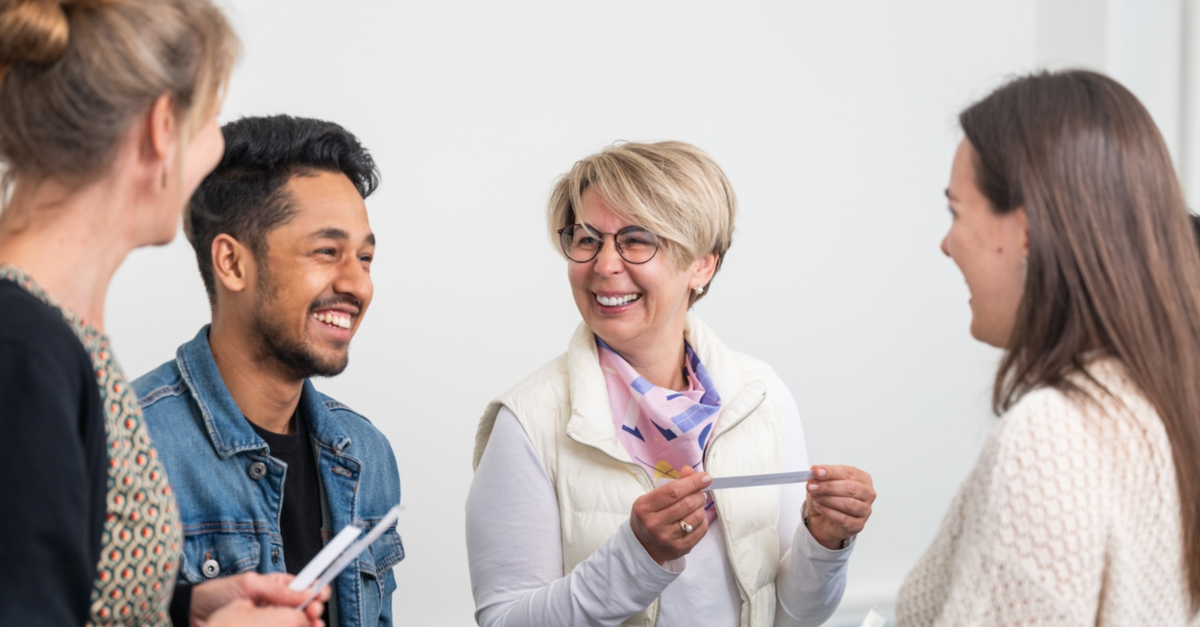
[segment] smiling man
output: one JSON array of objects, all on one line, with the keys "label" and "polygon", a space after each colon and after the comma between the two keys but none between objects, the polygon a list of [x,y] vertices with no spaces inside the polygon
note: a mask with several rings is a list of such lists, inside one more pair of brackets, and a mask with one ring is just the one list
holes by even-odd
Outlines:
[{"label": "smiling man", "polygon": [[[314,389],[309,377],[338,375],[347,367],[349,344],[373,298],[370,270],[375,244],[363,201],[378,185],[378,172],[371,157],[352,134],[334,123],[285,116],[241,119],[223,127],[227,147],[222,161],[195,192],[185,217],[185,230],[195,251],[212,310],[212,322],[176,351],[176,357],[134,382],[143,412],[177,498],[186,539],[179,577],[191,584],[244,571],[298,573],[332,535],[348,525],[369,529],[401,498],[397,465],[385,437],[362,416]],[[342,627],[391,624],[392,568],[404,555],[398,534],[391,528],[336,579],[325,622]]]}]

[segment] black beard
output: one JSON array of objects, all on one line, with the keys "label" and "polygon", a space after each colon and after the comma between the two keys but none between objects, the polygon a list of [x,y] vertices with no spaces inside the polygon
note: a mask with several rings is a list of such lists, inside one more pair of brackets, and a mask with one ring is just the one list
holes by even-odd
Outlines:
[{"label": "black beard", "polygon": [[268,311],[268,305],[274,301],[276,293],[274,283],[264,266],[261,273],[252,320],[254,336],[258,338],[259,356],[272,360],[283,370],[297,379],[304,379],[316,376],[333,377],[344,371],[348,364],[348,351],[340,358],[324,359],[313,351],[306,342],[307,332],[299,339],[289,337],[287,331]]}]

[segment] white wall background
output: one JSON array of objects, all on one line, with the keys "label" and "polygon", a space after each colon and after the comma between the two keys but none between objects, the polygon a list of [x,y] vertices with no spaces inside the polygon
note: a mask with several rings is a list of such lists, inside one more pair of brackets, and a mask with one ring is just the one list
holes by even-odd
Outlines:
[{"label": "white wall background", "polygon": [[[396,615],[404,625],[472,625],[473,609],[464,543],[463,505],[471,478],[471,452],[477,420],[487,401],[563,350],[578,320],[560,258],[544,236],[543,209],[551,182],[576,160],[616,140],[684,139],[709,151],[728,172],[741,199],[740,227],[727,263],[697,310],[732,346],[773,363],[798,399],[813,462],[852,464],[872,472],[879,494],[874,515],[858,542],[840,622],[857,624],[872,603],[887,610],[904,575],[932,540],[945,509],[992,425],[988,402],[998,353],[970,339],[967,291],[956,268],[937,248],[949,222],[942,195],[959,132],[955,114],[1012,75],[1044,66],[1083,65],[1109,71],[1143,97],[1167,135],[1191,192],[1200,184],[1199,127],[1187,114],[1200,68],[1191,37],[1200,17],[1186,0],[1019,0],[985,3],[956,0],[739,2],[610,0],[605,3],[413,1],[229,1],[225,5],[245,44],[222,119],[281,112],[336,120],[358,135],[377,157],[384,185],[367,203],[378,240],[375,300],[353,345],[350,369],[318,386],[364,413],[389,437],[399,460],[406,508],[400,526],[409,557],[397,567]],[[166,360],[206,322],[209,313],[190,250],[181,237],[164,249],[136,251],[117,275],[109,307],[110,334],[131,378]]]}]

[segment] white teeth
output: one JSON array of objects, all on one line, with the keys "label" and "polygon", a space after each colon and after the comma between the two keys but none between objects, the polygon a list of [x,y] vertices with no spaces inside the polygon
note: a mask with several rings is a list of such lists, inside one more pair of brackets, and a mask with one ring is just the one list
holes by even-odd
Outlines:
[{"label": "white teeth", "polygon": [[346,329],[351,328],[351,319],[349,315],[339,312],[327,312],[325,313],[314,313],[313,318],[328,325]]},{"label": "white teeth", "polygon": [[636,300],[640,298],[640,294],[635,293],[621,296],[614,296],[612,297],[600,295],[599,294],[595,295],[597,302],[604,306],[611,307],[620,306]]}]

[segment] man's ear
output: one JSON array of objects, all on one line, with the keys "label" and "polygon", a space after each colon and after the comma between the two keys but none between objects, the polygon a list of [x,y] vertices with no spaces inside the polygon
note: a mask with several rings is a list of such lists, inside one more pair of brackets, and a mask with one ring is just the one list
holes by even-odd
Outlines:
[{"label": "man's ear", "polygon": [[238,293],[245,291],[249,286],[252,280],[253,264],[249,249],[228,234],[221,233],[214,238],[211,248],[212,263],[215,282],[220,284],[228,291]]}]

